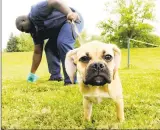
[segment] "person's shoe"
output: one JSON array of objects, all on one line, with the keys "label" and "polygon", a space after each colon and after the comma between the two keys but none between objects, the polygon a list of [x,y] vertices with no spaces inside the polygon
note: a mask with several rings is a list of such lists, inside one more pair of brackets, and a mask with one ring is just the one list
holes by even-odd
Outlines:
[{"label": "person's shoe", "polygon": [[64,86],[73,85],[77,84],[78,83],[77,79],[76,81],[73,82],[75,83],[68,82],[64,82]]},{"label": "person's shoe", "polygon": [[50,76],[49,81],[59,81],[57,82],[63,81],[62,77],[56,78],[51,77]]},{"label": "person's shoe", "polygon": [[65,81],[64,86],[74,85],[70,82],[66,82]]}]

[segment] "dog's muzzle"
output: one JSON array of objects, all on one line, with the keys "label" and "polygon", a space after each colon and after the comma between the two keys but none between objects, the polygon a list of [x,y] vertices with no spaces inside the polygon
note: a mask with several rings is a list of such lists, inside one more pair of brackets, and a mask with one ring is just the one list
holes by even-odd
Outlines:
[{"label": "dog's muzzle", "polygon": [[85,79],[84,84],[88,85],[97,86],[102,86],[106,84],[107,82],[108,84],[111,83],[111,79],[110,76],[111,78],[108,67],[103,63],[99,62],[95,62],[97,63],[92,63],[88,68],[87,70]]}]

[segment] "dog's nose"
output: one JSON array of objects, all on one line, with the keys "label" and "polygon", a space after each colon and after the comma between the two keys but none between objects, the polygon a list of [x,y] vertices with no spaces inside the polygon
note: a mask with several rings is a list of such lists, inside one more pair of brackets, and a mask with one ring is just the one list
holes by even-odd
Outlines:
[{"label": "dog's nose", "polygon": [[103,70],[105,66],[103,65],[105,64],[101,63],[97,62],[99,63],[94,63],[92,64],[92,68],[96,70]]}]

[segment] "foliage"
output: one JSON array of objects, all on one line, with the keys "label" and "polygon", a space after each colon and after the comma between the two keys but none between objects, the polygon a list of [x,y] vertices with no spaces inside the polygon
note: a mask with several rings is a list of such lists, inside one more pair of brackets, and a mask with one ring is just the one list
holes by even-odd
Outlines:
[{"label": "foliage", "polygon": [[12,32],[7,43],[7,47],[5,51],[8,52],[17,52],[18,50],[17,43],[18,45],[18,37],[13,35],[13,34]]},{"label": "foliage", "polygon": [[87,42],[93,41],[94,40],[103,41],[103,37],[99,35],[92,35],[88,34],[86,30],[85,30],[81,33],[80,34],[80,38],[78,38],[76,39],[75,48],[79,47],[81,44],[85,44]]},{"label": "foliage", "polygon": [[103,41],[103,37],[98,35],[91,35],[90,39],[87,41],[94,41],[95,40],[99,41]]},{"label": "foliage", "polygon": [[[152,43],[152,44],[160,46],[160,37],[154,34],[150,33],[150,34],[147,35],[149,36],[143,36],[143,35],[140,37],[135,38],[138,40],[142,40],[142,38],[144,42],[148,43]],[[131,41],[130,44],[131,42],[131,47],[137,47],[135,48],[140,47],[142,48],[143,47],[154,47],[152,45],[144,44],[137,42],[135,42]]]},{"label": "foliage", "polygon": [[[117,44],[121,47],[127,48],[127,40],[128,38],[137,39],[146,42],[156,44],[160,44],[159,37],[153,34],[150,34],[154,31],[154,27],[150,24],[150,21],[152,21],[155,19],[154,14],[154,6],[155,8],[154,0],[130,0],[130,4],[127,5],[126,0],[115,0],[110,3],[106,3],[106,10],[109,15],[106,16],[112,16],[107,20],[101,21],[98,25],[98,26],[102,31],[101,35],[104,36],[104,41],[107,42],[112,42]],[[109,10],[112,5],[113,10]],[[134,45],[139,47],[141,47],[138,45]],[[156,43],[155,41],[156,38]]]},{"label": "foliage", "polygon": [[16,36],[13,35],[13,33],[11,33],[9,40],[7,44],[7,46],[6,51],[9,52],[23,52],[32,51],[33,49],[33,42],[31,36],[29,34],[21,33],[20,35]]},{"label": "foliage", "polygon": [[88,34],[87,33],[85,29],[84,32],[83,30],[80,34],[80,37],[77,37],[76,41],[74,45],[75,48],[78,48],[79,46],[87,41]]},{"label": "foliage", "polygon": [[19,51],[22,52],[32,51],[34,46],[33,40],[32,39],[30,35],[25,33],[21,33],[18,38],[18,44],[19,42],[18,47]]}]

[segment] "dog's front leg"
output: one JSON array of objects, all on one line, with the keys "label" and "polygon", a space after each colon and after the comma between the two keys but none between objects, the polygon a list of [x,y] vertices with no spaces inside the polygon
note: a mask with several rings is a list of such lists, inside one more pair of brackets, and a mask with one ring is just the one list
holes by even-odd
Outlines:
[{"label": "dog's front leg", "polygon": [[87,97],[83,97],[83,101],[84,115],[84,120],[90,121],[92,112],[92,102],[87,99]]},{"label": "dog's front leg", "polygon": [[125,120],[124,115],[124,105],[123,98],[119,98],[121,99],[116,99],[116,103],[117,115],[118,120],[121,122]]}]

